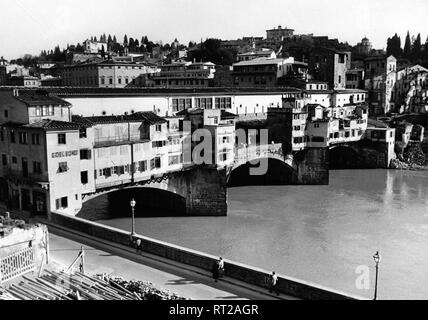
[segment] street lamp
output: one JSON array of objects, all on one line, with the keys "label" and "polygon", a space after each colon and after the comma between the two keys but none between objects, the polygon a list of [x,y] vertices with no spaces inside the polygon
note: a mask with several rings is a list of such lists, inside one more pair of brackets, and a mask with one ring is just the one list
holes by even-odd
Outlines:
[{"label": "street lamp", "polygon": [[135,216],[134,214],[136,202],[133,198],[130,202],[131,209],[132,213],[132,229],[131,236],[135,236]]},{"label": "street lamp", "polygon": [[378,299],[377,298],[377,294],[378,280],[378,274],[379,264],[381,260],[381,256],[380,256],[378,251],[374,254],[373,258],[376,264],[376,270],[375,285],[374,300]]}]

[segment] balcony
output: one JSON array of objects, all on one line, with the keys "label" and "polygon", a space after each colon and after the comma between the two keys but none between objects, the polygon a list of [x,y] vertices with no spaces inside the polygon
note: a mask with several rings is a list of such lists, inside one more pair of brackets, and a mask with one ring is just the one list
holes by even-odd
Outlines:
[{"label": "balcony", "polygon": [[147,138],[142,137],[139,135],[135,135],[133,136],[128,136],[124,137],[118,136],[105,136],[97,138],[95,138],[94,146],[99,148],[102,147],[116,146],[129,144],[134,143],[142,143],[151,141]]}]

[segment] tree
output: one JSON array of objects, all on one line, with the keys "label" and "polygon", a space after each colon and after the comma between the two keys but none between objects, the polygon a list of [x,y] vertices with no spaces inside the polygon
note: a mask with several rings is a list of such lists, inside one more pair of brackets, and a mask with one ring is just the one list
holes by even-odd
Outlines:
[{"label": "tree", "polygon": [[105,50],[105,48],[103,44],[102,46],[101,53],[101,57],[104,59],[106,55]]},{"label": "tree", "polygon": [[114,35],[113,39],[113,43],[116,44],[117,43],[117,39],[115,35]]},{"label": "tree", "polygon": [[212,62],[218,65],[231,65],[235,60],[237,54],[236,50],[227,49],[221,48],[221,40],[217,39],[207,39],[205,42],[201,43],[201,47],[199,49],[191,51],[189,54],[189,60],[203,61],[207,62],[208,61]]},{"label": "tree", "polygon": [[396,57],[400,57],[402,56],[401,39],[396,33],[392,38],[388,38],[387,45],[387,55],[392,55]]},{"label": "tree", "polygon": [[411,56],[412,60],[417,60],[421,58],[422,50],[421,37],[420,32],[413,43]]},{"label": "tree", "polygon": [[124,46],[128,46],[128,38],[126,34],[125,33],[123,44]]},{"label": "tree", "polygon": [[405,58],[409,58],[411,54],[411,41],[409,32],[408,30],[407,35],[405,41],[404,49],[403,54]]}]

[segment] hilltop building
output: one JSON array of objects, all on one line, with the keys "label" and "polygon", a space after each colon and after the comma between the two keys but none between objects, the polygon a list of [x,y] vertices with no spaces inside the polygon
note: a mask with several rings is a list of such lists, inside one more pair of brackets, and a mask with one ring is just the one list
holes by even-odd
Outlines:
[{"label": "hilltop building", "polygon": [[215,64],[208,62],[183,62],[179,63],[174,63],[161,66],[161,71],[153,75],[152,79],[154,82],[156,87],[172,88],[173,87],[205,87],[212,86],[216,70]]}]

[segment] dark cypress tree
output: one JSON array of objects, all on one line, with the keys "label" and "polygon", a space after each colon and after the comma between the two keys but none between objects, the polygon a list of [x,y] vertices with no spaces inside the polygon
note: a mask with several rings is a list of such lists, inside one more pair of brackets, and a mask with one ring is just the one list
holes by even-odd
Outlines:
[{"label": "dark cypress tree", "polygon": [[408,31],[407,33],[404,47],[403,54],[405,58],[410,58],[411,52],[411,44],[410,35]]},{"label": "dark cypress tree", "polygon": [[116,44],[117,44],[117,39],[115,35],[114,35],[113,39],[113,43]]},{"label": "dark cypress tree", "polygon": [[417,60],[417,59],[421,58],[422,48],[420,32],[417,36],[417,37],[413,44],[412,48],[412,52],[411,56],[413,60]]},{"label": "dark cypress tree", "polygon": [[125,46],[129,45],[128,44],[128,38],[126,34],[125,33],[123,44]]},{"label": "dark cypress tree", "polygon": [[102,46],[101,53],[101,57],[104,59],[106,55],[105,50],[105,48],[103,44]]}]

